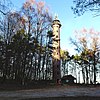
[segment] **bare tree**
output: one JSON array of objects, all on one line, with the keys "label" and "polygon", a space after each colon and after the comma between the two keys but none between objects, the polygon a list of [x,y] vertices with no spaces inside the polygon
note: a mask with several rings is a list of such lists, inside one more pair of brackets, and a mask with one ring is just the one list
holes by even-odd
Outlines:
[{"label": "bare tree", "polygon": [[9,0],[0,0],[0,14],[6,15],[11,9],[13,6],[12,2]]},{"label": "bare tree", "polygon": [[73,0],[73,3],[76,5],[72,7],[73,12],[75,13],[73,14],[80,15],[78,16],[82,15],[87,11],[91,11],[95,12],[96,16],[99,16],[100,14],[100,0]]},{"label": "bare tree", "polygon": [[[79,54],[81,59],[80,60],[82,69],[83,77],[83,79],[85,75],[86,81],[85,79],[83,80],[87,83],[89,83],[89,79],[91,81],[91,78],[93,83],[96,83],[97,73],[98,69],[99,59],[100,59],[97,54],[99,54],[100,46],[99,48],[100,42],[99,43],[100,36],[100,32],[98,32],[91,28],[92,29],[88,30],[84,28],[83,29],[79,31],[75,31],[76,33],[76,35],[77,39],[75,40],[71,39],[72,44],[76,46],[76,50],[77,50]],[[92,78],[91,77],[92,74]]]},{"label": "bare tree", "polygon": [[48,42],[47,33],[51,26],[52,18],[52,17],[48,9],[43,1],[39,1],[37,2],[34,0],[28,0],[28,1],[24,3],[21,10],[19,11],[8,11],[10,12],[2,16],[3,17],[1,22],[0,25],[3,27],[0,27],[0,31],[2,34],[3,35],[0,34],[0,56],[1,54],[0,61],[1,61],[0,65],[0,72],[2,72],[3,78],[6,79],[11,79],[17,81],[15,82],[19,82],[24,85],[26,82],[27,84],[27,80],[31,80],[36,79],[36,80],[43,79],[50,79],[51,71],[51,61],[49,64]]}]

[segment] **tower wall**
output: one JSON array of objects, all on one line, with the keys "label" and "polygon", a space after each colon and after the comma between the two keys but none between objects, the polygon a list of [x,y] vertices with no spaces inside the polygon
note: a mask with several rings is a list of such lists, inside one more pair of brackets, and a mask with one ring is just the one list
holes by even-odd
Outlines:
[{"label": "tower wall", "polygon": [[60,62],[60,29],[61,25],[59,20],[55,19],[53,22],[52,26],[53,30],[53,36],[54,34],[53,41],[53,51],[52,55],[53,59],[53,79],[57,84],[60,79],[61,79],[61,75]]}]

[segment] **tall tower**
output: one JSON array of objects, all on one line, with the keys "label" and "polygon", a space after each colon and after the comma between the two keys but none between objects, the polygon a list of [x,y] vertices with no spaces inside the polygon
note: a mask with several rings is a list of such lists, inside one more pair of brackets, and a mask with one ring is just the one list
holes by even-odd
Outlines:
[{"label": "tall tower", "polygon": [[61,74],[60,65],[60,30],[61,24],[57,17],[58,16],[55,16],[55,20],[54,18],[52,25],[53,31],[53,37],[54,35],[53,40],[53,50],[52,54],[53,60],[53,79],[57,84],[61,78]]}]

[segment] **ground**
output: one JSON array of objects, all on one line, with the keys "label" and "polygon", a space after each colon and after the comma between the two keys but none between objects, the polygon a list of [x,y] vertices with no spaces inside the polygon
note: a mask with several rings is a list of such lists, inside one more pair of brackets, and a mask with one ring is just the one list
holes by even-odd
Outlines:
[{"label": "ground", "polygon": [[74,86],[76,87],[70,86],[55,86],[57,87],[50,88],[34,89],[21,90],[7,91],[0,91],[0,100],[100,100],[100,89],[99,85],[98,87],[82,87],[76,86],[78,87]]}]

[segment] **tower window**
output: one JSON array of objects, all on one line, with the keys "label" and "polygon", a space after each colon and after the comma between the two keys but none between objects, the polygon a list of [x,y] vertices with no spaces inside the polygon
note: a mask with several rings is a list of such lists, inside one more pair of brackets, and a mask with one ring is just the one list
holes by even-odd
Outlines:
[{"label": "tower window", "polygon": [[58,47],[57,48],[58,50]]},{"label": "tower window", "polygon": [[57,41],[56,41],[57,43],[59,42]]},{"label": "tower window", "polygon": [[58,38],[58,35],[56,35],[56,38]]}]

